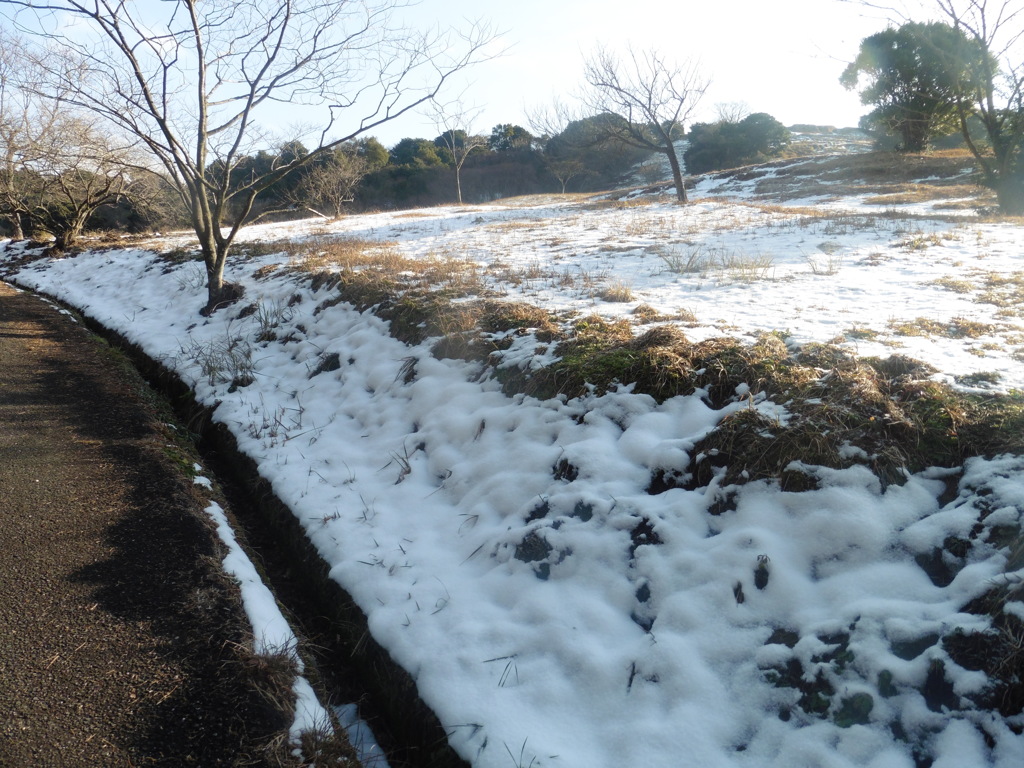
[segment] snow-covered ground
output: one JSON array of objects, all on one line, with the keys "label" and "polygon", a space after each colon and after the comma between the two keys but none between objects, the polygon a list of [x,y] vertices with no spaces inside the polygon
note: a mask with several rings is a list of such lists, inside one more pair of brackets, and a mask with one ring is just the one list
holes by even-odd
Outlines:
[{"label": "snow-covered ground", "polygon": [[[658,403],[625,387],[600,396],[546,400],[506,396],[478,364],[432,357],[430,340],[414,347],[395,340],[378,316],[328,301],[337,288],[312,289],[307,275],[269,267],[292,259],[271,245],[267,256],[231,258],[227,277],[246,286],[245,300],[205,319],[201,263],[172,263],[143,248],[107,249],[26,264],[12,280],[58,298],[116,330],[176,371],[228,427],[302,524],[336,579],[364,609],[374,636],[413,677],[459,753],[476,768],[639,766],[872,766],[876,768],[950,767],[1024,765],[1024,718],[1001,718],[972,704],[987,684],[985,674],[958,666],[939,639],[989,628],[989,618],[960,610],[1006,575],[1007,551],[994,531],[1020,525],[1024,504],[1024,457],[969,460],[951,498],[943,495],[951,470],[928,470],[884,490],[868,469],[817,470],[819,489],[795,494],[758,481],[736,488],[735,509],[712,515],[719,487],[647,491],[656,470],[687,468],[696,443],[730,413],[752,406],[781,421],[787,414],[773,403],[740,400],[716,410],[695,394]],[[862,355],[905,354],[935,365],[942,380],[1000,391],[1024,387],[1024,324],[1016,294],[1024,267],[1020,225],[984,222],[917,204],[906,217],[854,197],[808,210],[814,200],[766,206],[709,178],[687,208],[650,198],[609,201],[558,196],[249,228],[243,239],[264,242],[340,236],[388,241],[405,257],[469,260],[491,291],[550,309],[632,318],[638,304],[684,319],[688,339],[782,330],[797,343],[836,340]],[[915,561],[941,551],[950,537],[971,542],[961,558],[942,553],[955,577],[941,586]],[[232,386],[233,369],[252,370],[252,384]],[[609,287],[629,301],[601,300]],[[168,235],[160,249],[188,243]]]}]

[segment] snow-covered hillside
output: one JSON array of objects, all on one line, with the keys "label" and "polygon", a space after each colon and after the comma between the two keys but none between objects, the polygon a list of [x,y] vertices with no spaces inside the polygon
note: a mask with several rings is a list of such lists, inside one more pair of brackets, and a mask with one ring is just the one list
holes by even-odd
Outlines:
[{"label": "snow-covered hillside", "polygon": [[[186,235],[25,263],[6,279],[57,297],[116,330],[176,371],[234,434],[302,524],[336,578],[367,613],[372,634],[414,678],[460,754],[476,768],[638,766],[870,766],[1024,766],[1024,717],[988,702],[990,677],[962,651],[967,639],[1000,635],[988,612],[965,609],[998,583],[1020,584],[1024,563],[1007,564],[1024,507],[1024,456],[973,458],[963,468],[927,469],[886,487],[862,463],[843,469],[805,467],[815,487],[797,494],[765,479],[724,488],[724,467],[702,486],[653,487],[658,471],[684,474],[703,458],[694,447],[730,416],[750,410],[781,426],[792,416],[786,406],[740,387],[723,407],[697,392],[660,401],[622,386],[572,399],[505,395],[486,364],[432,355],[433,338],[411,346],[394,338],[380,317],[347,304],[331,281],[311,280],[302,262],[340,239],[377,242],[400,274],[404,259],[434,263],[439,281],[470,280],[473,292],[564,313],[630,320],[639,334],[655,323],[677,325],[693,342],[727,334],[752,341],[769,330],[792,346],[829,341],[857,355],[906,355],[934,366],[934,379],[981,393],[1024,389],[1024,254],[1019,223],[981,220],[961,201],[978,192],[953,175],[935,195],[830,177],[831,159],[820,158],[701,180],[686,208],[639,191],[603,198],[555,196],[248,228],[227,276],[245,286],[244,301],[203,319],[202,264],[182,257]],[[509,333],[498,365],[533,368],[552,362],[558,350],[526,328]],[[1002,612],[1024,620],[1024,602],[1010,600]],[[815,174],[820,183],[798,190],[792,182]],[[3,257],[12,264],[24,248],[16,243]]]}]

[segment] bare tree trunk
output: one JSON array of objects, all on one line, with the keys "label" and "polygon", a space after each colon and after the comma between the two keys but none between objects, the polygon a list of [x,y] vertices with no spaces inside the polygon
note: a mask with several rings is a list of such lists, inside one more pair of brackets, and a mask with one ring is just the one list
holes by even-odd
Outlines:
[{"label": "bare tree trunk", "polygon": [[[207,302],[201,312],[204,316],[208,316],[217,310],[236,302],[244,293],[243,286],[233,283],[225,282],[224,275],[226,260],[232,240],[224,237],[212,225],[213,218],[208,212],[208,201],[198,198],[193,208],[193,223],[200,242],[200,250],[203,257],[207,278]],[[205,210],[207,215],[202,215]]]},{"label": "bare tree trunk", "polygon": [[77,244],[83,230],[90,211],[78,210],[59,226],[54,228],[55,243],[53,247],[56,252],[63,252],[69,250]]},{"label": "bare tree trunk", "polygon": [[10,223],[11,231],[11,239],[17,241],[25,239],[24,229],[23,229],[21,213],[16,211],[9,215],[8,219]]},{"label": "bare tree trunk", "polygon": [[688,198],[677,154],[674,145],[669,141],[664,152],[668,158],[673,178],[676,188],[677,201],[684,204],[688,203]]},{"label": "bare tree trunk", "polygon": [[1012,216],[1019,216],[1024,215],[1024,178],[1017,174],[1009,173],[1000,177],[996,186],[996,192],[999,208],[1001,213]]}]

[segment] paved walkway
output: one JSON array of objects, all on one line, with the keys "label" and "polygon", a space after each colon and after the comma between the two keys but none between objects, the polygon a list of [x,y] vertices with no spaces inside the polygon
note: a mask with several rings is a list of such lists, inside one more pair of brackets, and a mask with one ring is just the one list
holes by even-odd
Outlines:
[{"label": "paved walkway", "polygon": [[233,589],[219,574],[219,553],[193,485],[180,469],[184,454],[167,447],[174,439],[132,370],[82,328],[39,299],[0,283],[0,767],[259,765],[270,762],[262,745],[287,725],[287,717],[260,695],[244,650],[247,629]]}]

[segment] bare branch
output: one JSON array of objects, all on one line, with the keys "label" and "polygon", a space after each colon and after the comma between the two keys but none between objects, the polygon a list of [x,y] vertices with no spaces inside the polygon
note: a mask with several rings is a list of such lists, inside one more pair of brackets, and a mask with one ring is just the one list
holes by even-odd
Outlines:
[{"label": "bare branch", "polygon": [[[176,0],[139,4],[116,0],[0,0],[0,8],[22,28],[47,40],[60,55],[47,58],[53,99],[63,90],[65,102],[91,111],[138,139],[172,180],[190,215],[206,261],[210,310],[222,299],[224,262],[232,241],[248,217],[259,194],[296,169],[431,100],[455,74],[490,55],[485,51],[496,35],[490,26],[478,21],[462,32],[414,33],[395,24],[392,11],[405,5],[405,0]],[[238,181],[232,174],[241,161],[267,139],[266,128],[285,103],[289,109],[319,107],[323,116],[312,151],[257,176]]]},{"label": "bare branch", "polygon": [[674,143],[682,137],[687,123],[710,84],[693,62],[678,64],[669,62],[663,54],[653,49],[643,50],[630,49],[624,62],[607,48],[601,47],[585,61],[584,72],[585,86],[579,95],[579,100],[589,112],[595,115],[609,115],[615,118],[604,122],[604,131],[607,137],[637,147],[664,154],[671,164],[678,201],[686,203],[686,192]]},{"label": "bare branch", "polygon": [[487,138],[474,133],[473,123],[482,110],[478,108],[467,107],[460,99],[444,104],[433,102],[433,110],[435,125],[440,135],[439,137],[452,156],[455,170],[456,190],[456,197],[458,204],[462,204],[461,170],[466,160],[473,151],[487,145]]}]

